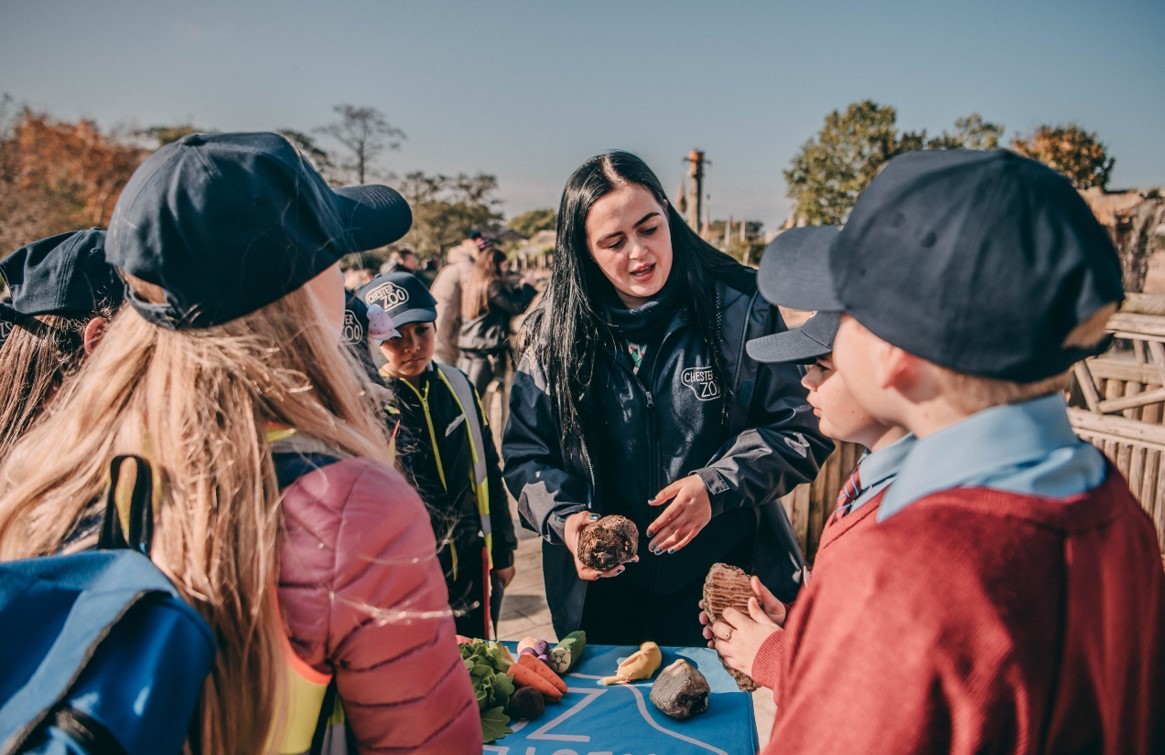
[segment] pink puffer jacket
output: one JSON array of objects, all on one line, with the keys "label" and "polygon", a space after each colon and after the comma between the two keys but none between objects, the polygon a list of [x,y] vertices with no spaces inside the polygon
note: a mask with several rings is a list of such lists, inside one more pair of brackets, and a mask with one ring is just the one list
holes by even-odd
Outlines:
[{"label": "pink puffer jacket", "polygon": [[369,459],[346,459],[306,474],[286,490],[283,503],[285,530],[280,546],[280,603],[293,648],[300,657],[318,671],[335,674],[338,693],[362,752],[474,753],[482,750],[478,708],[469,678],[462,665],[429,518],[417,494],[399,474]]}]

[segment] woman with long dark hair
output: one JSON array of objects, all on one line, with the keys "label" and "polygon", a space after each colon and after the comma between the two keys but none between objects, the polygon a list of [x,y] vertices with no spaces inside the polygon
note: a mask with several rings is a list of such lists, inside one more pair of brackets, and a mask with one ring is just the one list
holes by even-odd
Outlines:
[{"label": "woman with long dark hair", "polygon": [[[551,280],[542,301],[524,327],[525,350],[511,391],[510,418],[504,437],[505,476],[525,525],[543,535],[543,563],[548,601],[558,636],[582,627],[593,642],[632,644],[647,640],[679,645],[703,645],[697,603],[710,564],[724,561],[756,574],[780,599],[793,600],[803,575],[803,561],[777,498],[814,476],[833,445],[819,433],[795,366],[758,365],[743,355],[746,340],[786,328],[777,311],[757,295],[755,273],[702,241],[668,203],[659,180],[639,158],[623,151],[593,156],[570,176],[562,197]],[[587,567],[576,557],[580,531],[598,515],[616,513],[630,518],[639,529],[638,559],[602,573]]]},{"label": "woman with long dark hair", "polygon": [[492,245],[481,252],[466,282],[461,298],[461,323],[458,345],[460,352],[457,367],[466,373],[480,395],[485,395],[487,386],[496,377],[503,377],[508,365],[510,327],[512,318],[525,312],[536,294],[535,289],[524,281],[515,288],[505,279],[508,264],[505,252]]}]

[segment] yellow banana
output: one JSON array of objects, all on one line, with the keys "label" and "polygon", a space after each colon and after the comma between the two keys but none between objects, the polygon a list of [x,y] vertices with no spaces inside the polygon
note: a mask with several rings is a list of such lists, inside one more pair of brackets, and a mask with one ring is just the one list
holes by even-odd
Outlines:
[{"label": "yellow banana", "polygon": [[662,654],[658,645],[654,642],[644,642],[638,650],[618,665],[615,675],[602,678],[602,683],[606,685],[618,683],[628,683],[633,681],[649,679],[660,668],[662,661]]}]

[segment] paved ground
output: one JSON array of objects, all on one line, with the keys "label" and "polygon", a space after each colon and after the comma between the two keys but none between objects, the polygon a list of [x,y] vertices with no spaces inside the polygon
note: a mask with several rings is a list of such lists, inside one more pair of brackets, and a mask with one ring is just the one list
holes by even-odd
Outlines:
[{"label": "paved ground", "polygon": [[[535,534],[518,526],[519,548],[515,559],[516,575],[506,592],[502,608],[498,631],[500,639],[517,641],[526,636],[533,636],[551,641],[556,639],[545,598],[545,593],[541,571],[541,541]],[[774,711],[771,691],[762,689],[752,694],[760,741],[763,746],[771,729]],[[511,502],[514,519],[518,523],[516,510]]]}]

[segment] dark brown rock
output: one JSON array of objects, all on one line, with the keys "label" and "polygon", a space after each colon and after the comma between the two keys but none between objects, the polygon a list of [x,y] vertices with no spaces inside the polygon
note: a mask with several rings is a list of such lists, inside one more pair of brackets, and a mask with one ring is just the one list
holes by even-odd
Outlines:
[{"label": "dark brown rock", "polygon": [[577,555],[585,566],[600,571],[606,571],[630,560],[636,556],[639,533],[636,525],[625,517],[618,515],[607,515],[585,526],[579,534]]},{"label": "dark brown rock", "polygon": [[679,720],[684,720],[707,710],[710,692],[710,686],[701,672],[684,659],[678,659],[661,672],[650,690],[650,699],[659,710],[670,717]]}]

